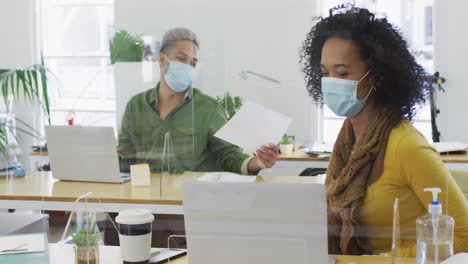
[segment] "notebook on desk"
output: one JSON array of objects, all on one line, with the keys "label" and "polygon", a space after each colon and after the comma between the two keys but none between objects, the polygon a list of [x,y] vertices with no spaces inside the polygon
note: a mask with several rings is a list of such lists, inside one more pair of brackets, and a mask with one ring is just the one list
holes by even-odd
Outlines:
[{"label": "notebook on desk", "polygon": [[49,257],[47,245],[47,234],[43,233],[38,233],[36,234],[27,234],[4,236],[0,236],[0,263],[17,264],[31,263],[40,264],[49,264]]},{"label": "notebook on desk", "polygon": [[120,173],[115,137],[113,127],[107,127],[66,126],[46,126],[45,130],[48,147],[48,153],[53,177],[61,180],[80,181],[103,182],[121,183],[130,180],[130,173]]},{"label": "notebook on desk", "polygon": [[322,263],[334,263],[334,257],[328,257],[327,240],[327,222],[325,185],[319,184],[249,183],[198,182],[184,183],[183,190],[185,227],[187,235],[188,258],[191,264],[213,264],[262,263],[277,264],[292,263],[299,264]]}]

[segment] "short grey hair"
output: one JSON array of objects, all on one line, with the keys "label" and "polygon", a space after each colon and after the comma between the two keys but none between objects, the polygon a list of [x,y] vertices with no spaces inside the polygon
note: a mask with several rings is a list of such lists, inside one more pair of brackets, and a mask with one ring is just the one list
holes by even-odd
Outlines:
[{"label": "short grey hair", "polygon": [[162,39],[161,44],[160,52],[165,52],[168,48],[172,48],[175,47],[177,41],[192,41],[199,49],[199,43],[200,43],[198,38],[194,32],[187,28],[180,27],[176,27],[169,30],[165,33]]}]

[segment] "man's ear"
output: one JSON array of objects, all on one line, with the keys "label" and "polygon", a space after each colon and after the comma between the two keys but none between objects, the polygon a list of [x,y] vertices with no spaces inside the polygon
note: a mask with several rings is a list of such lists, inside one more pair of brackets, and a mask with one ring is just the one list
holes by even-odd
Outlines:
[{"label": "man's ear", "polygon": [[166,55],[162,52],[159,52],[159,61],[160,65],[162,65],[165,59],[164,55],[165,56]]}]

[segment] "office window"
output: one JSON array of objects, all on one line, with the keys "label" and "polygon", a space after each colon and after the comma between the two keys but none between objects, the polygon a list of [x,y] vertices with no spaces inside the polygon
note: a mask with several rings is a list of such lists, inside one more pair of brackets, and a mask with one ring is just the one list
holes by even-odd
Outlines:
[{"label": "office window", "polygon": [[[399,27],[404,36],[410,45],[414,55],[422,66],[430,73],[434,73],[432,55],[433,51],[432,42],[432,0],[403,0],[395,1],[373,0],[355,0],[356,6],[366,8],[380,16],[387,16],[390,22]],[[317,130],[318,140],[325,142],[334,142],[342,125],[344,118],[337,116],[325,105],[318,119]],[[413,121],[413,125],[425,136],[428,141],[432,142],[432,137],[430,108],[429,101],[427,104],[420,107]],[[347,3],[350,1],[332,0],[321,0],[319,3],[319,14],[322,16],[328,16],[330,8],[339,4]]]},{"label": "office window", "polygon": [[114,22],[114,0],[48,0],[42,2],[40,13],[40,29],[42,41],[42,50],[45,64],[50,70],[49,86],[51,106],[51,116],[52,124],[65,124],[67,117],[73,115],[77,124],[84,125],[96,125],[115,126],[115,102],[113,72],[110,66],[109,51],[109,40]]}]

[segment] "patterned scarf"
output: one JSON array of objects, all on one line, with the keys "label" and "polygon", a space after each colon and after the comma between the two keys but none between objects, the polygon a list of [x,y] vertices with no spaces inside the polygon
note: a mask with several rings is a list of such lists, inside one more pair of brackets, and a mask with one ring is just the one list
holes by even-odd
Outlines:
[{"label": "patterned scarf", "polygon": [[384,110],[379,113],[374,122],[370,124],[363,136],[362,144],[353,150],[355,139],[353,128],[350,120],[346,119],[336,141],[328,169],[325,183],[327,191],[328,211],[328,241],[330,254],[344,254],[351,255],[372,254],[372,250],[364,228],[359,224],[360,211],[366,192],[367,186],[374,182],[381,175],[387,142],[391,131],[401,120],[390,111]]}]

